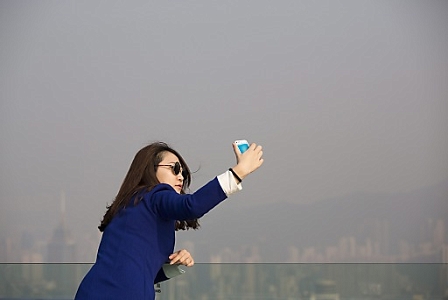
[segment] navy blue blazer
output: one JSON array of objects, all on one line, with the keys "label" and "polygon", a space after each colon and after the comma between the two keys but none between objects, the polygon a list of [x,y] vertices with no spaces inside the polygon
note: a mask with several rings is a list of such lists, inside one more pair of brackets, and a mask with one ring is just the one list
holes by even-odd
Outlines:
[{"label": "navy blue blazer", "polygon": [[189,220],[201,217],[221,202],[227,198],[219,183],[219,179],[215,178],[193,194],[179,195],[169,184],[159,184],[150,191],[145,193],[141,202],[134,206],[132,201],[114,217],[104,230],[98,251],[96,261],[82,281],[75,296],[75,300],[93,299],[97,300],[130,299],[134,300],[143,299],[155,299],[154,283],[167,279],[162,270],[162,265],[169,260],[168,256],[173,253],[175,241],[175,220]]}]

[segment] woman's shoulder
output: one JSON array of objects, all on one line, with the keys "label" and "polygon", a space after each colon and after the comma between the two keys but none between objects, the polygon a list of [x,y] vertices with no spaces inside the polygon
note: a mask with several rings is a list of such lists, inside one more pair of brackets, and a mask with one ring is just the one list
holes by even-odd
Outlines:
[{"label": "woman's shoulder", "polygon": [[164,190],[174,191],[175,192],[174,188],[168,184],[164,183],[160,183],[156,185],[149,191],[154,193],[156,192]]},{"label": "woman's shoulder", "polygon": [[167,193],[171,194],[171,192],[177,194],[173,187],[172,187],[168,184],[164,183],[160,183],[156,185],[148,191],[144,192],[143,196],[141,197],[147,200],[148,200],[154,197],[153,196]]},{"label": "woman's shoulder", "polygon": [[162,203],[175,201],[179,195],[169,184],[161,183],[158,184],[148,191],[141,195],[141,202],[143,202],[144,206],[153,211],[158,211],[158,208]]}]

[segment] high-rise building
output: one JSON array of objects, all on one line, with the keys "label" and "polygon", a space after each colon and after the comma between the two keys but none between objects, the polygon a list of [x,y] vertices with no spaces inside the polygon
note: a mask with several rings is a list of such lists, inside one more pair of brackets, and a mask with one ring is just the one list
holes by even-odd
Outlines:
[{"label": "high-rise building", "polygon": [[47,249],[47,261],[50,262],[60,263],[63,262],[76,262],[76,250],[75,243],[68,228],[66,223],[65,204],[65,195],[66,194],[62,193],[61,198],[61,205],[60,220],[57,227],[54,229],[53,234],[48,244]]},{"label": "high-rise building", "polygon": [[440,219],[438,219],[435,224],[435,226],[433,236],[433,243],[435,248],[438,249],[444,245],[445,241],[445,227],[444,220]]},{"label": "high-rise building", "polygon": [[75,289],[77,284],[77,276],[66,263],[71,262],[76,262],[76,250],[75,243],[67,227],[65,215],[65,196],[62,192],[61,199],[61,207],[60,220],[56,228],[54,229],[53,234],[47,246],[47,262],[54,264],[46,264],[45,275],[46,279],[55,286],[55,291],[62,293],[66,291]]},{"label": "high-rise building", "polygon": [[0,237],[0,262],[7,262],[8,260],[8,240],[6,237]]}]

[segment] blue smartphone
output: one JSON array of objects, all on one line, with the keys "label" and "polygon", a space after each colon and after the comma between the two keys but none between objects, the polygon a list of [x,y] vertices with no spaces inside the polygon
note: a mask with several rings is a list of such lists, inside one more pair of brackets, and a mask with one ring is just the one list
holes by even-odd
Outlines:
[{"label": "blue smartphone", "polygon": [[247,140],[236,140],[234,143],[237,145],[241,153],[244,153],[249,147],[249,142],[248,144]]}]

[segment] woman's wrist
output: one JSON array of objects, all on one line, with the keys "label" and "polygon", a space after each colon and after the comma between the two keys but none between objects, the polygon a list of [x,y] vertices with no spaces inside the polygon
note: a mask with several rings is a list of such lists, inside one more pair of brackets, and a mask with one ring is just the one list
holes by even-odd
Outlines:
[{"label": "woman's wrist", "polygon": [[242,181],[247,175],[247,173],[238,165],[234,166],[236,167],[230,168],[232,169],[231,171],[234,175],[237,180]]},{"label": "woman's wrist", "polygon": [[232,169],[234,168],[229,168],[229,171],[232,173],[234,177],[237,181],[237,183],[241,183],[242,182],[242,178],[240,178],[240,176]]}]

